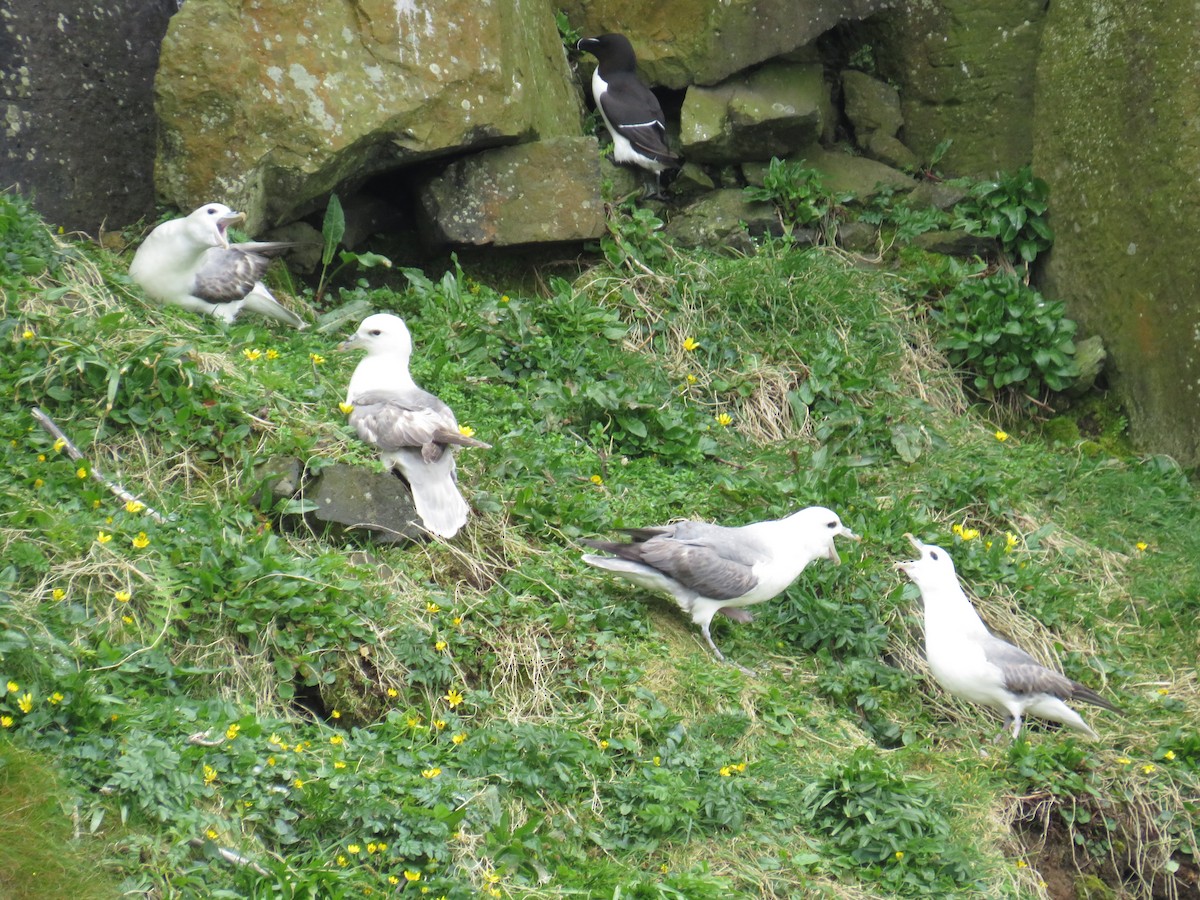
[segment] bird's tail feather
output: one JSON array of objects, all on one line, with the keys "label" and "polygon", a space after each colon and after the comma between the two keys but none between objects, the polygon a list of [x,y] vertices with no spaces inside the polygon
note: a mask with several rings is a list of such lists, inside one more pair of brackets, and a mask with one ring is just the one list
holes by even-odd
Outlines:
[{"label": "bird's tail feather", "polygon": [[1072,682],[1073,687],[1071,699],[1088,703],[1118,713],[1122,713],[1121,709],[1088,687],[1078,682]]},{"label": "bird's tail feather", "polygon": [[297,314],[279,304],[274,297],[259,288],[260,286],[250,292],[245,298],[243,308],[269,317],[276,320],[293,326],[298,330],[303,330],[308,326]]},{"label": "bird's tail feather", "polygon": [[411,489],[415,508],[423,526],[432,533],[446,539],[452,538],[467,521],[469,507],[459,491],[455,480],[455,466],[452,454],[446,452],[440,460],[434,462],[404,465],[402,460],[401,469]]}]

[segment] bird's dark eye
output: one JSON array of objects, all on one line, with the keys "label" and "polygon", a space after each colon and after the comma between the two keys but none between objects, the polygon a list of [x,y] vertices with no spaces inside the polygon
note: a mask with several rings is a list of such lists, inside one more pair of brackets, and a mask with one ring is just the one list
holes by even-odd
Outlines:
[{"label": "bird's dark eye", "polygon": [[210,208],[206,210],[206,213],[210,215],[215,215],[218,211],[214,208]]},{"label": "bird's dark eye", "polygon": [[835,529],[838,525],[837,521],[835,521],[827,524],[827,528],[831,529]]},{"label": "bird's dark eye", "polygon": [[931,551],[930,556],[932,560],[936,561],[940,558],[936,552],[932,552]]},{"label": "bird's dark eye", "polygon": [[380,336],[381,334],[381,330],[377,329],[373,329],[368,333],[372,336]]}]

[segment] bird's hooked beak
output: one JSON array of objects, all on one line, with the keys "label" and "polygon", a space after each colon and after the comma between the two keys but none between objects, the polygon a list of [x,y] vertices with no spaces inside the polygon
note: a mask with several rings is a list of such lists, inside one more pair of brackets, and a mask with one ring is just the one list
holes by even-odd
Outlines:
[{"label": "bird's hooked beak", "polygon": [[231,212],[230,214],[217,220],[217,226],[222,248],[228,249],[229,244],[227,230],[231,225],[237,224],[245,221],[246,217],[244,213],[238,212]]},{"label": "bird's hooked beak", "polygon": [[342,352],[357,349],[361,347],[361,343],[357,332],[337,345],[335,349]]},{"label": "bird's hooked beak", "polygon": [[[905,533],[904,537],[908,539],[913,546],[917,550],[919,557],[924,558],[924,545],[915,536],[910,533]],[[910,567],[920,562],[920,558],[916,560],[904,561],[899,561],[894,564],[895,568],[907,574],[910,574]]]},{"label": "bird's hooked beak", "polygon": [[833,538],[830,538],[828,558],[836,565],[841,565],[841,559],[836,547],[834,539],[838,536],[842,536],[857,542],[861,541],[862,537],[858,535],[842,524],[839,530],[835,531]]}]

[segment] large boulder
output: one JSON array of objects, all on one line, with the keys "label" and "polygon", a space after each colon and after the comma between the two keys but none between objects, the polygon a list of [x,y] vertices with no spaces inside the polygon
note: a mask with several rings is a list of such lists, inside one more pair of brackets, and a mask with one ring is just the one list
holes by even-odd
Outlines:
[{"label": "large boulder", "polygon": [[903,124],[899,92],[890,84],[857,70],[848,70],[841,75],[845,115],[854,133],[855,144],[869,157],[895,168],[914,168],[917,164],[916,156],[897,138]]},{"label": "large boulder", "polygon": [[573,25],[587,36],[616,31],[628,35],[638,55],[640,70],[651,84],[680,89],[692,84],[711,85],[758,63],[798,50],[841,22],[858,20],[890,5],[891,0],[824,0],[818,3],[799,3],[793,0],[671,0],[568,0],[561,4]]},{"label": "large boulder", "polygon": [[1040,277],[1043,293],[1063,300],[1084,333],[1100,334],[1108,350],[1110,378],[1126,405],[1135,435],[1148,449],[1173,455],[1185,466],[1200,465],[1200,263],[1194,223],[1200,220],[1200,196],[1195,183],[1200,167],[1200,131],[1196,127],[1196,110],[1200,108],[1200,85],[1194,65],[1200,53],[1195,4],[1189,0],[1164,0],[1151,16],[1141,7],[1094,0],[1063,0],[1050,5],[1038,73],[1034,168],[1051,186],[1051,213],[1056,239]]},{"label": "large boulder", "polygon": [[[856,155],[843,148],[825,148],[818,145],[812,145],[793,155],[791,159],[819,172],[823,188],[835,194],[851,194],[860,200],[869,200],[886,188],[901,194],[911,191],[918,185],[915,179],[880,162]],[[768,163],[747,163],[741,167],[746,183],[760,186],[769,167]]]},{"label": "large boulder", "polygon": [[601,191],[601,159],[598,142],[595,137],[563,137],[485,151],[459,159],[422,187],[420,194],[423,211],[431,223],[434,237],[441,243],[464,245],[513,245],[594,239],[605,233],[605,211]]},{"label": "large boulder", "polygon": [[50,0],[6,0],[0,13],[0,98],[4,106],[0,155],[0,189],[16,185],[46,219],[69,230],[96,232],[102,223],[111,229],[121,228],[152,212],[155,198],[153,182],[154,137],[153,82],[161,42],[171,15],[177,8],[176,0],[117,0],[96,4]]},{"label": "large boulder", "polygon": [[749,200],[741,189],[729,188],[707,193],[674,215],[666,226],[665,231],[677,244],[687,247],[704,247],[716,249],[730,249],[747,254],[753,251],[753,238],[769,234],[782,234],[782,227],[773,203]]},{"label": "large boulder", "polygon": [[694,87],[688,90],[682,107],[680,139],[684,158],[696,162],[717,163],[768,160],[774,156],[783,157],[820,139],[832,117],[828,88],[820,64],[773,63],[710,88]]},{"label": "large boulder", "polygon": [[487,4],[458,0],[419,5],[409,0],[360,0],[352,4],[305,0],[265,0],[251,5],[232,0],[186,3],[172,20],[163,47],[156,89],[160,128],[157,187],[171,203],[186,210],[214,198],[246,212],[251,234],[319,208],[332,188],[348,191],[371,175],[429,158],[509,143],[580,133],[581,104],[550,9],[540,0]]},{"label": "large boulder", "polygon": [[938,167],[956,175],[989,176],[1026,165],[1032,154],[1034,111],[1034,82],[1042,24],[1047,4],[1044,0],[929,0],[894,4],[892,10],[874,18],[862,37],[872,51],[881,76],[902,86],[901,97],[905,127],[901,138],[923,160],[931,159],[938,144],[949,138],[953,141]]}]

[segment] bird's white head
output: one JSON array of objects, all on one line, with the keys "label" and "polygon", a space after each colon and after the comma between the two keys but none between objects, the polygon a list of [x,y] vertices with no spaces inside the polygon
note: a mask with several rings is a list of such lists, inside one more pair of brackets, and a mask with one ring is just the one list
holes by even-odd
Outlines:
[{"label": "bird's white head", "polygon": [[184,219],[187,234],[197,243],[209,247],[229,248],[227,233],[228,227],[245,219],[244,214],[234,211],[221,203],[208,203],[196,209]]},{"label": "bird's white head", "polygon": [[407,361],[412,351],[412,341],[410,333],[403,319],[392,314],[382,313],[369,316],[363,320],[355,334],[338,346],[338,350],[363,349],[369,356],[375,354],[403,357]]},{"label": "bird's white head", "polygon": [[800,510],[787,517],[784,521],[796,527],[797,531],[804,535],[805,541],[811,541],[813,545],[812,550],[817,553],[817,558],[826,558],[837,564],[841,562],[834,539],[839,536],[855,541],[860,541],[861,537],[844,525],[837,514],[828,508],[817,506],[812,506]]},{"label": "bird's white head", "polygon": [[919,588],[923,589],[947,583],[958,583],[953,561],[947,551],[937,546],[924,544],[912,534],[905,535],[919,554],[919,559],[896,563],[897,568],[905,573]]}]

